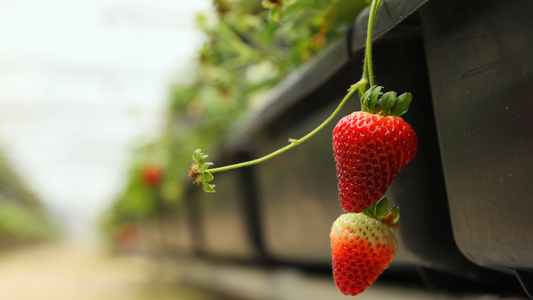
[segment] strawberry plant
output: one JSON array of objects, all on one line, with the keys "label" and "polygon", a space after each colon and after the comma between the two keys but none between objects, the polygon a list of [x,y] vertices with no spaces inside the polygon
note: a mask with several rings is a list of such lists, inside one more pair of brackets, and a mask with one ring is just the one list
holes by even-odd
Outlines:
[{"label": "strawberry plant", "polygon": [[[397,249],[397,241],[393,231],[398,228],[399,210],[395,205],[389,212],[387,199],[383,197],[389,186],[400,170],[412,160],[417,151],[417,137],[412,127],[400,117],[407,111],[412,99],[411,93],[404,93],[399,96],[393,90],[382,94],[383,87],[375,85],[372,64],[372,33],[378,9],[382,0],[372,0],[369,15],[366,47],[362,78],[350,87],[346,95],[331,115],[315,129],[300,139],[290,139],[287,146],[257,159],[227,166],[212,168],[213,163],[206,160],[208,156],[198,149],[193,153],[193,162],[189,176],[208,193],[215,193],[215,185],[210,183],[214,178],[213,173],[257,164],[269,159],[301,144],[325,127],[337,114],[353,93],[358,92],[361,103],[361,110],[344,117],[337,124],[333,132],[333,147],[339,183],[339,198],[342,207],[347,213],[342,215],[334,222],[330,236],[333,260],[332,265],[335,282],[341,292],[347,295],[357,295],[371,285],[393,260]],[[282,1],[266,1],[275,9],[282,7]]]},{"label": "strawberry plant", "polygon": [[[189,176],[208,193],[215,192],[214,180],[216,173],[262,162],[304,143],[336,118],[344,104],[356,93],[361,100],[361,112],[354,112],[340,121],[333,135],[333,146],[339,178],[339,196],[342,207],[349,213],[372,210],[394,177],[412,158],[416,152],[416,135],[400,117],[407,110],[412,97],[408,92],[397,97],[395,92],[382,92],[383,88],[375,85],[372,64],[372,31],[381,0],[263,0],[213,0],[217,13],[198,16],[198,25],[205,35],[205,44],[198,52],[198,59],[192,74],[187,74],[188,81],[172,86],[167,122],[160,139],[136,152],[141,161],[135,161],[130,174],[130,182],[119,196],[106,221],[109,227],[118,226],[151,216],[156,211],[155,194],[160,194],[163,202],[180,203],[183,186],[176,184],[190,164],[190,153],[194,153]],[[215,166],[199,148],[210,151],[219,143],[232,123],[240,118],[249,106],[259,104],[267,91],[316,54],[329,42],[341,36],[355,15],[370,4],[370,10],[364,64],[362,78],[349,87],[346,95],[329,117],[309,133],[298,139],[289,139],[288,145],[263,157],[229,166]],[[154,173],[139,176],[139,164],[152,152],[156,152],[157,159],[167,172],[160,178]],[[360,130],[349,125],[370,120],[371,124]],[[269,17],[277,21],[268,22]],[[382,132],[390,132],[390,137]]]}]

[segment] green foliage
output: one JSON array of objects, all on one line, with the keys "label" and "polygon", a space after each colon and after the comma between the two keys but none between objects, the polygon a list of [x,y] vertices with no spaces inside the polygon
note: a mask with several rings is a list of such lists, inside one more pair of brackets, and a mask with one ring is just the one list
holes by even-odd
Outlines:
[{"label": "green foliage", "polygon": [[15,241],[22,242],[48,238],[51,237],[54,230],[54,226],[46,216],[40,211],[30,209],[22,203],[13,201],[0,197],[0,238],[4,241]]},{"label": "green foliage", "polygon": [[26,242],[39,240],[51,237],[55,234],[55,227],[45,213],[41,203],[34,193],[29,190],[19,176],[15,173],[5,157],[0,152],[0,246],[8,245],[19,242]]},{"label": "green foliage", "polygon": [[27,188],[23,182],[19,177],[13,170],[9,164],[7,159],[0,153],[0,194],[7,198],[19,201],[30,207],[39,208],[41,207],[41,203],[34,193]]}]

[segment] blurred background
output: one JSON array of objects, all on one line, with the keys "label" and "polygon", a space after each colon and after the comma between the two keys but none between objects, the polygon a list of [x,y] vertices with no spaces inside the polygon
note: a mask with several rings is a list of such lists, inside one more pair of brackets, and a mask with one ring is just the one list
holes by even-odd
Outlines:
[{"label": "blurred background", "polygon": [[[121,299],[120,287],[129,290],[124,297],[143,297],[143,292],[133,293],[131,287],[155,274],[153,263],[138,259],[105,256],[110,252],[139,247],[133,223],[154,215],[157,203],[153,185],[162,185],[158,197],[170,205],[179,205],[182,195],[181,182],[190,161],[190,155],[196,147],[213,148],[222,133],[251,105],[259,103],[269,89],[302,63],[308,60],[326,44],[325,36],[319,35],[311,43],[305,38],[319,32],[319,13],[331,1],[318,1],[316,6],[295,7],[293,22],[282,28],[276,5],[264,9],[260,1],[199,1],[87,0],[73,2],[61,0],[34,1],[0,0],[0,238],[0,299],[9,299],[81,299]],[[198,299],[200,294],[181,289],[177,294],[164,292],[160,297]],[[246,39],[252,32],[256,34],[253,42]],[[147,299],[157,299],[151,289]],[[299,22],[305,26],[293,27]]]},{"label": "blurred background", "polygon": [[190,80],[187,74],[195,70],[194,62],[205,37],[195,24],[198,13],[212,11],[211,1],[92,1],[51,1],[2,1],[0,11],[0,140],[4,155],[29,188],[39,196],[47,213],[57,221],[60,231],[70,238],[83,239],[94,237],[96,221],[124,185],[132,150],[158,137],[161,133],[168,104],[170,82]]},{"label": "blurred background", "polygon": [[[85,299],[80,293],[91,293],[90,281],[97,281],[96,289],[105,288],[106,278],[118,278],[118,285],[133,278],[127,274],[137,274],[137,268],[119,268],[106,276],[107,262],[98,260],[102,238],[99,221],[128,181],[128,172],[134,150],[158,138],[163,130],[172,82],[191,82],[190,74],[195,72],[198,52],[206,38],[197,25],[198,14],[214,15],[212,1],[105,1],[93,0],[72,2],[63,0],[29,1],[0,1],[0,252],[0,299]],[[90,299],[119,299],[103,293]],[[60,287],[69,286],[78,291],[61,293]],[[87,278],[75,281],[81,275]]]}]

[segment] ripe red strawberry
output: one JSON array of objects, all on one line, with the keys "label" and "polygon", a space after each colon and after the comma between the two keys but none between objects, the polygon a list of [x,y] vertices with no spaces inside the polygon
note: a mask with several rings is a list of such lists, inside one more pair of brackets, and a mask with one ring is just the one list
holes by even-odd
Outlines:
[{"label": "ripe red strawberry", "polygon": [[333,132],[333,147],[336,163],[340,201],[343,209],[347,212],[360,212],[382,197],[399,171],[411,161],[417,152],[417,137],[412,127],[399,116],[406,112],[412,98],[410,94],[406,93],[396,98],[395,92],[389,92],[383,95],[380,91],[382,87],[374,86],[367,91],[361,98],[362,110],[343,117],[336,126]]},{"label": "ripe red strawberry", "polygon": [[153,164],[146,164],[141,170],[141,176],[143,181],[147,186],[151,188],[155,188],[159,183],[161,179],[162,175],[162,171],[161,168]]},{"label": "ripe red strawberry", "polygon": [[[332,265],[334,280],[337,286],[342,293],[346,295],[357,295],[373,284],[381,273],[390,265],[397,251],[397,240],[393,232],[386,223],[393,223],[392,220],[396,217],[384,217],[385,221],[381,220],[377,217],[369,215],[365,213],[347,213],[340,216],[333,224],[330,235],[332,251]],[[391,216],[391,211],[385,215]]]}]

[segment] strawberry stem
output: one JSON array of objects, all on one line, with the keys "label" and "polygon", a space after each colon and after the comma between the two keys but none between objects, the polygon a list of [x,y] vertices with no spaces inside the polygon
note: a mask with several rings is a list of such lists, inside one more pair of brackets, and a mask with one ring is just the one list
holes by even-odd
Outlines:
[{"label": "strawberry stem", "polygon": [[215,192],[214,185],[208,184],[208,182],[214,179],[212,173],[214,173],[239,168],[257,164],[263,162],[288,150],[293,148],[309,139],[325,127],[340,111],[349,98],[357,91],[367,84],[366,80],[362,79],[351,86],[346,95],[328,118],[312,131],[300,139],[289,139],[289,143],[288,145],[262,157],[253,160],[211,169],[208,168],[214,164],[206,161],[207,155],[203,154],[199,148],[193,153],[193,163],[188,177],[194,178],[197,185],[202,185],[204,191],[210,193]]},{"label": "strawberry stem", "polygon": [[255,164],[260,163],[280,154],[304,142],[313,136],[326,126],[338,113],[346,102],[351,97],[354,92],[359,90],[361,86],[366,85],[366,80],[361,80],[351,86],[346,95],[342,100],[337,107],[330,116],[317,127],[312,131],[303,137],[299,139],[289,139],[290,143],[286,146],[260,158],[249,161],[222,167],[214,168],[208,171],[212,173],[248,166]]},{"label": "strawberry stem", "polygon": [[[372,35],[375,22],[377,16],[377,12],[382,0],[372,0],[369,15],[368,25],[367,32],[367,37],[365,51],[365,56],[363,70],[363,74],[362,79],[363,79],[369,82],[370,87],[374,86],[374,78],[372,60]],[[365,86],[361,92],[360,91],[360,96],[362,96],[362,93],[366,92],[366,88]]]}]

